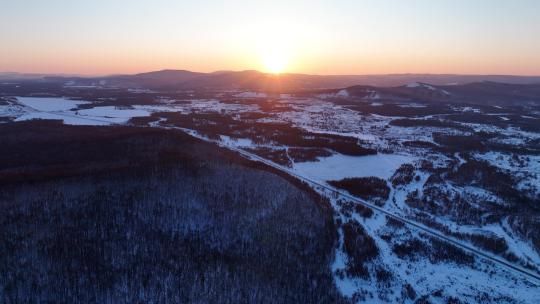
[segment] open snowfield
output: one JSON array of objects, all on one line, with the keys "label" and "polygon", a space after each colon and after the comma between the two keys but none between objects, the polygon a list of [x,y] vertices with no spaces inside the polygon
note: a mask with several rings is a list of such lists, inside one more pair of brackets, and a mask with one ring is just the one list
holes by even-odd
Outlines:
[{"label": "open snowfield", "polygon": [[390,178],[402,164],[414,162],[415,158],[410,156],[395,154],[382,154],[363,156],[348,156],[339,154],[335,154],[329,157],[319,158],[318,162],[302,162],[294,164],[293,169],[303,175],[319,181],[340,180],[344,178],[357,177],[367,177],[374,176],[385,180]]},{"label": "open snowfield", "polygon": [[[71,113],[61,114],[41,112],[30,112],[16,118],[15,121],[22,121],[38,119],[53,120],[62,120],[64,124],[71,125],[85,125],[96,126],[109,125],[116,122],[112,121],[99,120],[95,118],[87,117],[83,118]],[[123,120],[118,122],[124,122]]]},{"label": "open snowfield", "polygon": [[88,102],[64,98],[60,98],[54,97],[55,98],[37,97],[17,97],[18,102],[23,105],[34,109],[38,111],[52,112],[56,112],[69,111],[69,110],[77,107],[78,105],[87,104]]}]

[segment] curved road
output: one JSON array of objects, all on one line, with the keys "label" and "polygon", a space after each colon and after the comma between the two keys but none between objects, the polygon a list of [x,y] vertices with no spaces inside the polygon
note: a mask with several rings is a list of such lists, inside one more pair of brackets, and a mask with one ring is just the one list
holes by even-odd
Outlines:
[{"label": "curved road", "polygon": [[[445,241],[462,249],[500,265],[516,273],[522,275],[530,281],[538,286],[540,285],[540,274],[533,272],[530,270],[514,264],[492,254],[480,250],[451,237],[445,235],[438,231],[411,220],[404,218],[389,211],[344,192],[333,187],[299,174],[289,169],[272,162],[259,156],[239,148],[231,146],[219,141],[211,140],[196,135],[194,130],[177,127],[173,129],[179,129],[193,136],[203,140],[213,142],[221,146],[237,152],[246,158],[258,161],[288,174],[300,180],[322,188],[365,206],[403,223],[426,233],[441,240]],[[76,115],[72,115],[50,111],[41,111],[32,107],[22,104],[36,112],[40,112],[58,115],[58,116],[73,117],[90,121],[114,124],[109,121],[102,120]]]},{"label": "curved road", "polygon": [[[221,146],[237,152],[250,159],[259,161],[265,164],[288,174],[300,180],[325,189],[349,200],[356,202],[412,227],[413,227],[432,236],[449,243],[485,259],[489,260],[523,276],[536,285],[540,285],[540,274],[534,272],[530,270],[514,264],[492,254],[480,250],[474,247],[421,224],[395,214],[376,205],[367,202],[335,188],[297,173],[289,169],[279,165],[252,153],[239,148],[227,145],[220,142],[213,141]],[[193,136],[189,131],[188,133]]]}]

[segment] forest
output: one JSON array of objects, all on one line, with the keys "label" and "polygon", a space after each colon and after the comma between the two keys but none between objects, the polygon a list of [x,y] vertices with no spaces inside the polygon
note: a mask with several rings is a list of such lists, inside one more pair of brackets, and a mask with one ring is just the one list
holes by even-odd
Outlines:
[{"label": "forest", "polygon": [[64,126],[55,122],[31,122],[0,125],[0,139],[4,144],[0,156],[0,303],[230,303],[263,302],[269,298],[275,303],[339,303],[345,301],[335,287],[330,269],[320,265],[330,265],[336,241],[333,213],[327,201],[306,187],[228,152],[175,131],[128,127],[86,127]]}]

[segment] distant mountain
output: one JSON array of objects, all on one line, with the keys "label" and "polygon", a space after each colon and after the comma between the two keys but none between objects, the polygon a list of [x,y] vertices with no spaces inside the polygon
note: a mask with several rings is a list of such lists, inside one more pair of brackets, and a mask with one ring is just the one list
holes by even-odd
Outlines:
[{"label": "distant mountain", "polygon": [[[13,80],[28,80],[32,81],[33,80],[42,80],[46,78],[76,78],[85,77],[75,74],[57,74],[35,73],[30,73],[8,72],[0,72],[0,80],[4,81]],[[91,76],[85,76],[88,78]]]},{"label": "distant mountain", "polygon": [[11,80],[35,80],[42,79],[45,77],[50,76],[52,75],[33,73],[28,73],[8,72],[0,72],[0,80],[4,81]]},{"label": "distant mountain", "polygon": [[388,101],[399,101],[406,100],[410,101],[445,102],[453,102],[481,104],[506,104],[534,102],[536,103],[540,102],[540,84],[524,84],[502,83],[487,81],[469,83],[458,85],[437,85],[415,82],[400,86],[392,87],[385,87],[365,86],[361,85],[340,89],[327,90],[325,93],[360,99],[378,99]]},{"label": "distant mountain", "polygon": [[161,70],[163,71],[158,71],[143,73],[132,75],[111,76],[101,79],[112,85],[123,87],[138,87],[151,89],[172,86],[207,75],[204,73],[200,73],[183,70]]},{"label": "distant mountain", "polygon": [[132,75],[119,75],[89,78],[77,77],[44,77],[45,81],[69,83],[71,85],[95,85],[170,91],[183,90],[248,90],[271,91],[297,91],[319,89],[343,88],[358,85],[363,85],[383,87],[395,87],[413,83],[429,83],[433,85],[444,85],[463,84],[488,81],[515,84],[527,84],[540,83],[540,76],[515,76],[493,75],[445,75],[415,74],[375,75],[315,75],[287,73],[276,75],[252,70],[240,71],[221,71],[210,73],[201,73],[182,70],[164,70]]},{"label": "distant mountain", "polygon": [[347,86],[358,84],[358,81],[348,76],[322,76],[298,74],[282,74],[278,75],[265,73],[253,70],[239,71],[222,71],[210,73],[197,73],[186,71],[166,70],[162,71],[131,75],[120,76],[104,78],[109,84],[124,87],[136,87],[159,90],[251,90],[274,91],[332,88]]},{"label": "distant mountain", "polygon": [[427,83],[435,85],[452,85],[485,82],[491,82],[515,84],[540,84],[540,76],[524,76],[502,75],[470,75],[448,74],[390,74],[386,75],[368,75],[352,76],[355,80],[360,82],[358,84],[375,86],[390,87],[402,86],[413,83]]}]

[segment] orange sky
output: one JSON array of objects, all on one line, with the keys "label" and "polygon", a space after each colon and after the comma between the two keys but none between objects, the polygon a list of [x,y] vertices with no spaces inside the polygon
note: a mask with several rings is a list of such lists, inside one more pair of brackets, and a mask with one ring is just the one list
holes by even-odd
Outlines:
[{"label": "orange sky", "polygon": [[185,69],[203,72],[252,69],[267,71],[272,69],[269,65],[285,67],[284,72],[328,74],[440,73],[540,75],[540,23],[537,14],[540,10],[540,1],[524,0],[519,1],[489,0],[468,1],[392,0],[334,1],[274,1],[270,2],[246,1],[200,1],[196,3],[189,1],[98,0],[86,3],[79,1],[57,0],[44,1],[30,0],[26,1],[4,0],[0,14],[0,35],[2,42],[0,49],[0,71],[84,74],[95,75],[99,74],[132,73],[163,69]]}]

